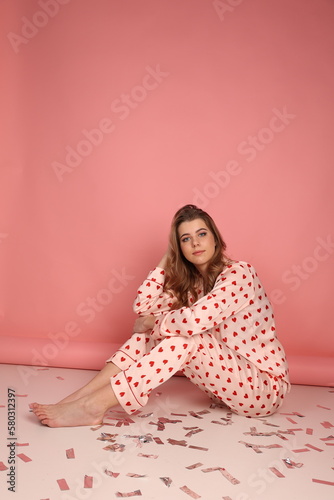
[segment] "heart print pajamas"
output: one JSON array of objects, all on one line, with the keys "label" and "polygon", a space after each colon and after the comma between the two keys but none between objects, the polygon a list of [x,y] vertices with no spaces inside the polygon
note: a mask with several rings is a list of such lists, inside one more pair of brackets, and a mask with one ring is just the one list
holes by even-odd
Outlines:
[{"label": "heart print pajamas", "polygon": [[179,309],[172,310],[174,298],[163,290],[165,271],[158,267],[151,272],[138,290],[133,310],[140,315],[154,315],[156,319],[152,332],[135,334],[109,359],[123,371],[111,378],[111,384],[118,401],[127,413],[131,414],[145,405],[152,390],[180,371],[192,382],[212,398],[223,402],[235,413],[246,416],[263,416],[273,414],[281,405],[285,395],[290,389],[287,364],[283,348],[276,336],[272,307],[254,268],[246,262],[233,261],[218,276],[212,290],[206,296],[200,293],[197,301]]}]

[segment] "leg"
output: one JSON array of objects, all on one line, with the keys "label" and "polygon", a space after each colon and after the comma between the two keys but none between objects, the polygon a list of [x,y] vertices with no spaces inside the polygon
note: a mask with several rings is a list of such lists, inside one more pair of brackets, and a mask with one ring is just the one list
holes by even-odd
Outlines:
[{"label": "leg", "polygon": [[66,403],[59,403],[55,405],[42,405],[36,404],[33,410],[35,414],[39,419],[41,423],[50,427],[60,427],[94,425],[102,423],[104,415],[108,409],[118,404],[116,397],[109,383],[82,398]]},{"label": "leg", "polygon": [[210,396],[217,398],[229,406],[232,411],[240,415],[256,417],[269,415],[275,412],[281,405],[287,389],[287,384],[273,375],[263,372],[245,358],[237,354],[237,352],[228,348],[225,343],[210,334],[199,334],[193,338],[198,348],[196,354],[187,362],[183,372],[193,383]]},{"label": "leg", "polygon": [[114,363],[108,362],[104,367],[91,381],[81,388],[65,398],[59,402],[61,404],[69,402],[74,401],[92,393],[101,388],[105,386],[109,381],[111,377],[112,377],[121,371]]}]

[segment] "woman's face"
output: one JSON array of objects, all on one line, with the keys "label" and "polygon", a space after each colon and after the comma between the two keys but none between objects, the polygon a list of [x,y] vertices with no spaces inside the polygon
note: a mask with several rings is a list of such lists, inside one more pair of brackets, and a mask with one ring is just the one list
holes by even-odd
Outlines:
[{"label": "woman's face", "polygon": [[209,263],[213,256],[215,251],[215,245],[216,247],[214,236],[203,220],[199,218],[191,221],[186,221],[180,224],[178,228],[178,234],[181,250],[185,258],[190,262],[194,264],[197,269],[201,274],[205,274]]}]

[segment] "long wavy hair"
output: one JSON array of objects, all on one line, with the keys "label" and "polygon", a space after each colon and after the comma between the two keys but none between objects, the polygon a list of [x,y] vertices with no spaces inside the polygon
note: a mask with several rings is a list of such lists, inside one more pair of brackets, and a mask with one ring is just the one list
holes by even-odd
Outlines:
[{"label": "long wavy hair", "polygon": [[[217,277],[223,270],[229,260],[225,255],[226,245],[215,223],[209,214],[194,205],[189,204],[184,206],[176,212],[172,221],[169,239],[169,248],[166,267],[166,279],[164,289],[177,298],[172,309],[177,309],[181,307],[189,305],[189,298],[194,303],[198,298],[198,287],[202,288],[204,294],[208,294],[213,287]],[[205,276],[202,276],[195,266],[184,257],[181,249],[178,229],[181,223],[194,220],[197,219],[202,219],[208,228],[213,234],[215,242],[215,251],[209,263]]]}]

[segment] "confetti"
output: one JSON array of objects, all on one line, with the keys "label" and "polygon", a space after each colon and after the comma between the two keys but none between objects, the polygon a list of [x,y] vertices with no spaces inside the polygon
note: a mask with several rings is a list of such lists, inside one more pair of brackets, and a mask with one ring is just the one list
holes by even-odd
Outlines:
[{"label": "confetti", "polygon": [[321,405],[317,405],[317,407],[328,410],[332,410],[329,408]]},{"label": "confetti", "polygon": [[285,477],[278,469],[274,467],[270,467],[269,470],[275,474],[278,478],[285,478]]},{"label": "confetti", "polygon": [[17,441],[16,446],[29,446],[29,443],[18,443]]},{"label": "confetti", "polygon": [[173,445],[186,446],[187,446],[187,442],[184,440],[177,440],[170,438],[168,438],[167,442]]},{"label": "confetti", "polygon": [[56,378],[63,381],[64,380],[66,379],[62,378],[64,377],[58,376]]},{"label": "confetti", "polygon": [[334,486],[334,482],[327,481],[318,479],[312,479],[313,482],[319,483],[327,485]]},{"label": "confetti", "polygon": [[195,499],[201,498],[200,496],[191,490],[186,486],[182,486],[184,487],[180,487],[181,490],[186,493],[191,497]]},{"label": "confetti", "polygon": [[106,441],[114,443],[116,441],[116,437],[118,437],[118,434],[114,434],[106,433],[102,432],[100,436],[96,439],[102,441]]},{"label": "confetti", "polygon": [[200,413],[196,413],[193,411],[189,411],[189,414],[194,417],[200,419],[204,418],[198,414]]},{"label": "confetti", "polygon": [[293,424],[297,424],[297,422],[292,419],[293,418],[287,417],[286,417],[289,422]]},{"label": "confetti", "polygon": [[194,449],[205,451],[208,451],[208,448],[202,447],[191,445],[189,445],[189,448]]},{"label": "confetti", "polygon": [[142,494],[140,490],[137,490],[132,492],[126,493],[116,492],[116,497],[120,497],[124,498],[127,497],[142,496]]},{"label": "confetti", "polygon": [[203,431],[203,429],[197,428],[192,430],[191,429],[188,433],[187,432],[185,436],[187,437],[191,437],[193,435]]},{"label": "confetti", "polygon": [[311,435],[313,435],[313,429],[311,428],[307,428],[306,430],[306,434]]},{"label": "confetti", "polygon": [[186,467],[187,469],[192,470],[199,467],[203,465],[202,463],[196,463],[192,465]]},{"label": "confetti", "polygon": [[325,450],[316,447],[310,444],[306,444],[304,445],[316,451],[321,452]]},{"label": "confetti", "polygon": [[123,444],[114,443],[114,444],[109,445],[103,448],[105,450],[109,450],[115,452],[123,452],[125,449],[125,445]]},{"label": "confetti", "polygon": [[73,448],[68,449],[66,451],[66,455],[67,459],[74,459],[75,457],[75,453]]},{"label": "confetti", "polygon": [[113,472],[107,469],[104,470],[104,471],[107,476],[108,474],[108,476],[116,478],[117,477],[121,474],[119,473]]},{"label": "confetti", "polygon": [[219,470],[225,478],[231,482],[231,484],[235,485],[240,484],[240,481],[235,478],[224,468],[219,468]]},{"label": "confetti", "polygon": [[301,449],[297,449],[291,451],[294,453],[300,453],[307,452],[311,451],[307,448],[303,448]]},{"label": "confetti", "polygon": [[202,472],[206,473],[215,471],[220,470],[220,467],[209,467],[211,468],[202,469]]},{"label": "confetti", "polygon": [[158,437],[153,437],[154,441],[158,444],[164,444],[162,440]]},{"label": "confetti", "polygon": [[85,475],[84,478],[84,488],[92,488],[93,486],[93,478],[94,477]]},{"label": "confetti", "polygon": [[328,428],[334,427],[334,425],[333,425],[329,422],[328,422],[324,421],[326,422],[321,422],[321,424],[323,427]]},{"label": "confetti", "polygon": [[24,454],[22,453],[19,454],[17,454],[17,458],[18,456],[22,461],[27,462],[29,462],[33,460]]},{"label": "confetti", "polygon": [[65,479],[58,479],[57,482],[59,487],[61,491],[68,490],[70,489]]},{"label": "confetti", "polygon": [[158,455],[151,454],[147,454],[139,453],[138,455],[139,457],[150,458],[157,459],[158,457]]},{"label": "confetti", "polygon": [[8,469],[3,462],[0,462],[0,471],[4,471]]},{"label": "confetti", "polygon": [[170,486],[172,482],[171,478],[167,477],[160,477],[160,478],[164,483],[167,487],[171,487]]},{"label": "confetti", "polygon": [[142,475],[135,473],[127,473],[126,476],[134,478],[142,478],[147,477],[146,475]]},{"label": "confetti", "polygon": [[303,466],[303,464],[301,463],[297,463],[291,460],[290,458],[285,458],[287,459],[282,459],[285,464],[288,468],[299,468]]}]

